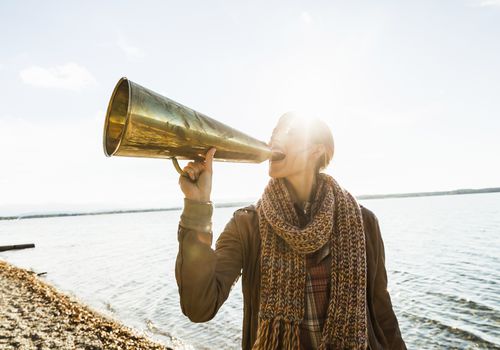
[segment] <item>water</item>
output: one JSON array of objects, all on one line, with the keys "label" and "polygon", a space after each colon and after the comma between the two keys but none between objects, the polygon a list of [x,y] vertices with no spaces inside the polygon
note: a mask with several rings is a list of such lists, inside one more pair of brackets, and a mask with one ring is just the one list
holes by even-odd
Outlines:
[{"label": "water", "polygon": [[[242,314],[242,300],[241,285],[237,284],[215,318],[208,323],[194,324],[182,315],[174,272],[177,249],[177,228],[180,211],[162,212],[52,218],[11,221],[0,221],[0,244],[36,243],[36,249],[0,253],[0,257],[14,264],[40,272],[48,272],[45,278],[60,289],[76,296],[94,308],[169,345],[175,345],[187,349],[240,349]],[[390,293],[403,336],[409,349],[500,349],[500,193],[411,198],[366,200],[360,202],[377,215],[385,244]],[[215,239],[236,208],[216,208],[214,218]]]}]

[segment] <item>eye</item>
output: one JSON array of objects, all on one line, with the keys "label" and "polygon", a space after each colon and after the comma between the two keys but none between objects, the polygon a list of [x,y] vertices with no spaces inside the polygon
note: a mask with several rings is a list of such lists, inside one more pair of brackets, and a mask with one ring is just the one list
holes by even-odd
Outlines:
[{"label": "eye", "polygon": [[287,137],[291,136],[295,136],[299,133],[298,129],[293,127],[290,125],[284,125],[286,126],[281,126],[274,129],[271,136],[271,140],[277,138]]}]

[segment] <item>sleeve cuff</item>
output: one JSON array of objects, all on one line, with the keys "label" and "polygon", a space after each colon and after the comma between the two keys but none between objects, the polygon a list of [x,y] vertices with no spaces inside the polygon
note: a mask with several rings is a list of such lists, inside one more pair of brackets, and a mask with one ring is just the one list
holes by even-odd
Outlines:
[{"label": "sleeve cuff", "polygon": [[202,202],[184,198],[184,207],[179,224],[185,228],[203,232],[212,232],[212,224],[211,220],[213,212],[213,204],[211,201],[207,202]]}]

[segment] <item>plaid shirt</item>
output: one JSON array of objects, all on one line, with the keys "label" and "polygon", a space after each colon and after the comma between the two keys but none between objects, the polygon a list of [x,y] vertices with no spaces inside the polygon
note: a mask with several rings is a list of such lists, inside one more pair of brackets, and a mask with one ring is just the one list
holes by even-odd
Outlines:
[{"label": "plaid shirt", "polygon": [[[330,286],[330,269],[331,263],[330,244],[329,242],[316,252],[306,255],[306,275],[305,306],[304,319],[300,326],[300,335],[301,349],[317,349],[321,342],[322,330],[326,318],[329,298]],[[298,205],[294,205],[302,228],[310,221],[310,204],[308,201],[302,210]]]}]

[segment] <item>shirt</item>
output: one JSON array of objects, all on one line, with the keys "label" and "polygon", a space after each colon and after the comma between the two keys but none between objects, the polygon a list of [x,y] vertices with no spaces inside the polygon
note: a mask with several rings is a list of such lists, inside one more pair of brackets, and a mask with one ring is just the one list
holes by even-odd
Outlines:
[{"label": "shirt", "polygon": [[[304,318],[300,326],[300,337],[301,349],[317,349],[321,342],[322,330],[326,319],[329,300],[331,279],[330,278],[331,261],[330,246],[330,241],[321,248],[315,252],[306,255],[306,278],[304,312]],[[311,202],[306,202],[302,208],[296,204],[294,206],[299,219],[299,223],[301,228],[305,227],[311,218],[311,214],[310,210],[311,206]]]}]

